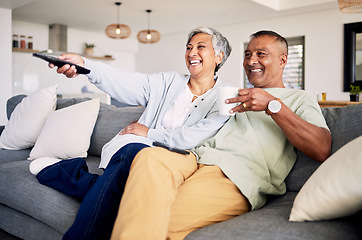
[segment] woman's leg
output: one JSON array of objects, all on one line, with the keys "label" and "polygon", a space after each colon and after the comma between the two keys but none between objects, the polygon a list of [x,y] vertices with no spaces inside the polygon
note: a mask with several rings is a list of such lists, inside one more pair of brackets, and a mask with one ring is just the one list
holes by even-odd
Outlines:
[{"label": "woman's leg", "polygon": [[63,160],[45,168],[38,173],[36,177],[41,184],[48,186],[61,192],[71,196],[75,197],[80,200],[82,200],[91,187],[92,187],[97,180],[99,176],[95,174],[89,173],[87,165],[85,159],[81,158],[75,158],[73,159]]},{"label": "woman's leg", "polygon": [[137,239],[158,240],[166,239],[171,212],[171,207],[174,202],[179,187],[197,168],[196,158],[193,154],[185,155],[175,153],[159,147],[143,149],[136,157],[132,165],[127,183],[113,231],[112,235],[112,239],[133,240]]},{"label": "woman's leg", "polygon": [[83,200],[73,224],[63,237],[63,239],[74,239],[78,240],[87,239],[109,239],[111,235],[114,222],[116,218],[120,202],[128,176],[130,167],[133,160],[137,153],[148,145],[137,143],[132,143],[123,147],[114,154],[103,175],[99,176],[98,179],[94,185],[89,191]]},{"label": "woman's leg", "polygon": [[250,206],[249,202],[240,191],[223,173],[219,167],[215,166],[210,166],[199,164],[199,169],[179,187],[176,199],[171,209],[171,217],[168,232],[167,239],[174,240],[179,240],[183,239],[192,231],[202,227],[226,220],[250,211]]}]

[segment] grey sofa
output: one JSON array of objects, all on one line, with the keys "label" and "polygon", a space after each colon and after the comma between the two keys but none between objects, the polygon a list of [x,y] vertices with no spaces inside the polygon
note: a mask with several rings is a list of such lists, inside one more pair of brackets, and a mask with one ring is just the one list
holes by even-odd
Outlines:
[{"label": "grey sofa", "polygon": [[[31,149],[13,151],[0,149],[0,228],[20,238],[39,240],[61,239],[62,235],[72,224],[80,204],[77,200],[48,187],[39,184],[34,175],[30,173],[28,168],[30,163],[27,159]],[[186,239],[197,239],[202,240],[219,239],[223,240],[230,239],[327,239],[362,239],[362,212],[349,217],[327,221],[307,222],[297,223],[288,221],[294,198],[304,183],[320,164],[298,152],[298,159],[294,167],[286,180],[287,186],[287,193],[282,196],[271,196],[266,205],[260,209],[234,218],[230,220],[199,229],[189,234]],[[91,145],[88,153],[87,162],[91,172],[102,174],[98,167],[102,146],[114,136],[124,126],[139,118],[144,109],[140,107],[128,107],[122,108],[101,104],[100,110],[91,140]],[[332,153],[348,142],[362,134],[362,104],[340,108],[323,108],[323,113],[332,132]],[[7,100],[7,112],[8,118],[14,108],[24,96],[20,95]],[[86,99],[59,99],[57,105],[58,110]],[[4,127],[0,126],[0,134]]]}]

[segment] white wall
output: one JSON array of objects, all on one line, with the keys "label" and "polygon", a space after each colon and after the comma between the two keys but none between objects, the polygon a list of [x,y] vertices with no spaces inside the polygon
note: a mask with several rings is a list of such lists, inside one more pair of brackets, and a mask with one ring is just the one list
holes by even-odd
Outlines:
[{"label": "white wall", "polygon": [[12,66],[11,62],[12,56],[11,52],[12,42],[11,27],[11,23],[12,13],[10,9],[6,9],[0,8],[0,31],[1,35],[0,40],[0,96],[0,125],[4,125],[7,121],[6,114],[6,102],[8,98],[12,96],[12,86],[11,82],[12,78]]},{"label": "white wall", "polygon": [[[100,92],[97,88],[88,82],[87,78],[81,75],[74,79],[67,79],[65,76],[57,74],[54,69],[49,69],[46,62],[37,58],[32,57],[31,53],[12,52],[12,34],[33,36],[33,49],[41,51],[48,49],[48,40],[49,38],[48,25],[36,24],[18,21],[12,21],[12,10],[0,8],[0,70],[1,76],[0,80],[1,84],[0,93],[0,125],[4,125],[7,121],[6,114],[6,102],[11,96],[24,93],[28,94],[38,89],[59,83],[58,94],[75,94],[80,93],[83,86],[87,86],[89,91]],[[138,50],[138,41],[134,39],[115,40],[109,38],[103,33],[97,33],[68,28],[68,52],[83,53],[85,42],[95,44],[95,56],[111,55],[117,60],[98,60],[116,67],[121,67],[128,71],[135,71],[135,54]]]},{"label": "white wall", "polygon": [[[220,79],[238,86],[242,87],[242,77],[243,43],[248,41],[250,34],[262,29],[268,29],[276,31],[286,37],[305,35],[305,56],[306,60],[305,79],[306,90],[312,92],[326,90],[328,100],[348,100],[348,93],[343,92],[343,24],[362,21],[362,14],[342,14],[336,9],[290,16],[224,26],[215,27],[227,37],[233,47],[233,51],[229,59],[219,72]],[[6,101],[10,96],[21,93],[28,93],[36,88],[41,88],[52,84],[59,83],[59,93],[79,93],[81,88],[89,83],[84,76],[73,79],[68,79],[61,75],[57,75],[53,70],[48,68],[45,62],[26,53],[11,53],[11,33],[30,35],[34,37],[34,49],[43,50],[48,49],[48,26],[15,21],[11,22],[11,9],[0,9],[0,28],[1,32],[0,43],[1,62],[0,67],[1,76],[0,101],[0,124],[5,123],[5,107]],[[68,52],[82,53],[85,42],[96,44],[95,55],[100,56],[107,54],[113,55],[117,60],[105,62],[116,67],[121,67],[130,71],[148,72],[167,71],[176,71],[187,74],[184,57],[186,40],[188,32],[167,35],[163,35],[160,42],[155,44],[138,44],[135,39],[116,40],[107,38],[104,33],[98,33],[83,31],[75,29],[68,29]],[[91,84],[88,88],[93,91]]]},{"label": "white wall", "polygon": [[[348,93],[343,92],[343,24],[346,23],[362,21],[362,14],[341,14],[338,9],[334,9],[285,17],[218,27],[214,27],[228,38],[233,48],[230,58],[220,70],[219,75],[222,80],[233,84],[242,87],[242,79],[243,71],[242,67],[243,55],[243,43],[248,41],[250,34],[263,29],[273,30],[279,33],[285,37],[305,36],[305,89],[312,93],[323,90],[327,91],[327,100],[349,100]],[[185,42],[187,38],[187,32],[162,36],[161,41],[154,45],[142,45],[136,59],[136,70],[143,72],[176,70],[183,73],[187,72],[184,61]]]},{"label": "white wall", "polygon": [[[48,68],[47,63],[41,59],[35,58],[29,53],[24,53],[14,52],[12,64],[14,69],[13,74],[13,95],[24,93],[27,94],[41,88],[58,83],[59,84],[57,92],[60,94],[74,94],[81,93],[82,87],[87,86],[88,90],[95,92],[101,92],[94,85],[90,84],[85,76],[81,75],[73,79],[69,79],[62,75],[58,75],[54,69]],[[135,54],[138,50],[138,45],[137,41],[133,39],[117,40],[111,39],[102,33],[97,33],[68,28],[67,37],[68,47],[67,52],[83,54],[85,43],[94,43],[96,46],[94,50],[94,56],[112,55],[117,60],[97,60],[116,67],[121,67],[126,70],[131,71],[135,71]],[[33,49],[41,51],[48,49],[48,42],[49,36],[48,29],[48,25],[36,24],[18,21],[12,21],[12,30],[14,34],[23,34],[27,36],[33,36]]]}]

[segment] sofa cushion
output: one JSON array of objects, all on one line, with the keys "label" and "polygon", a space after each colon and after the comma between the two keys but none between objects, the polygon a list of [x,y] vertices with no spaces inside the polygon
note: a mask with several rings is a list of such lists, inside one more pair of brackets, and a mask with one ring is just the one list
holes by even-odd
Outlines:
[{"label": "sofa cushion", "polygon": [[[101,151],[103,146],[109,141],[122,129],[133,121],[137,121],[144,111],[145,107],[122,107],[118,108],[112,105],[101,103],[99,112],[95,127],[91,138],[91,142],[89,150],[89,154],[99,156],[101,155]],[[68,99],[58,99],[57,101],[56,110],[61,109],[85,101],[90,100],[90,98],[72,98]],[[27,95],[18,95],[9,99],[7,105],[7,113],[9,117],[13,110],[21,101]]]},{"label": "sofa cushion", "polygon": [[56,91],[58,84],[47,88],[38,90],[32,93],[28,96],[22,99],[22,100],[15,108],[11,114],[10,118],[0,136],[0,147],[13,150],[24,149],[34,146],[35,143],[49,114],[55,109],[56,101]]},{"label": "sofa cushion", "polygon": [[36,219],[44,222],[61,232],[69,228],[74,219],[80,204],[77,200],[48,187],[40,184],[35,177],[29,170],[29,165],[30,161],[25,160],[23,161],[18,161],[1,164],[0,173],[0,192],[2,193],[0,196],[0,203],[4,204],[12,208],[31,216]]},{"label": "sofa cushion", "polygon": [[1,240],[13,240],[17,239],[18,240],[22,239],[31,240],[51,240],[62,239],[63,234],[51,227],[45,223],[39,221],[32,217],[7,206],[3,204],[0,204],[0,214],[2,221],[0,219],[0,228],[19,238],[10,237],[12,238],[4,238]]},{"label": "sofa cushion", "polygon": [[[1,203],[25,214],[29,215],[38,220],[46,223],[63,234],[70,226],[73,222],[80,204],[76,199],[61,193],[47,186],[40,184],[34,175],[30,173],[29,168],[30,161],[26,160],[21,161],[16,161],[0,164],[0,203]],[[87,165],[89,166],[90,172],[99,174],[103,173],[98,168],[100,158],[92,157],[87,159]]]},{"label": "sofa cushion", "polygon": [[296,195],[294,192],[288,192],[285,196],[275,198],[271,200],[262,208],[236,217],[226,221],[218,223],[202,228],[190,233],[185,239],[188,240],[208,240],[212,239],[233,240],[266,240],[299,240],[311,239],[326,240],[342,240],[340,239],[356,240],[362,238],[362,229],[360,226],[360,221],[362,214],[354,215],[347,218],[337,219],[328,221],[308,222],[289,222],[288,220],[293,201]]},{"label": "sofa cushion", "polygon": [[[362,135],[362,129],[361,125],[362,121],[362,104],[358,104],[339,108],[322,108],[322,112],[326,120],[327,124],[330,129],[332,137],[332,142],[331,155],[343,146],[352,140]],[[313,160],[301,152],[297,151],[298,158],[295,164],[290,173],[286,179],[286,185],[288,191],[294,191],[298,192],[306,181],[311,175],[320,165],[320,163]]]},{"label": "sofa cushion", "polygon": [[145,108],[143,107],[122,107],[118,108],[114,106],[101,103],[100,109],[94,130],[91,139],[91,143],[89,151],[89,154],[99,156],[101,155],[101,151],[103,146],[115,136],[119,133],[121,129],[128,125],[133,121],[137,121],[142,114]]},{"label": "sofa cushion", "polygon": [[[2,163],[27,159],[29,156],[31,149],[29,148],[30,149],[14,150],[10,150],[0,149],[0,164]],[[6,107],[7,113],[7,117],[9,120],[12,113],[15,108],[27,95],[21,94],[22,95],[17,95],[12,97],[8,99]],[[89,100],[91,100],[91,98],[71,98],[69,99],[58,99],[56,105],[56,110],[60,109],[79,103]],[[3,131],[5,126],[0,126],[0,133]]]},{"label": "sofa cushion", "polygon": [[100,102],[98,98],[97,98],[57,110],[50,114],[35,145],[30,154],[30,159],[35,159],[43,157],[51,157],[61,159],[65,159],[79,157],[86,157],[88,149],[90,145],[90,140],[96,120],[98,115]]},{"label": "sofa cushion", "polygon": [[294,202],[290,218],[291,221],[305,221],[326,220],[350,215],[362,210],[362,187],[361,189],[362,176],[361,172],[362,168],[362,135],[345,145],[324,162],[312,175],[303,186],[299,192]]},{"label": "sofa cushion", "polygon": [[0,164],[7,162],[16,161],[26,160],[29,156],[31,149],[13,150],[0,149]]}]

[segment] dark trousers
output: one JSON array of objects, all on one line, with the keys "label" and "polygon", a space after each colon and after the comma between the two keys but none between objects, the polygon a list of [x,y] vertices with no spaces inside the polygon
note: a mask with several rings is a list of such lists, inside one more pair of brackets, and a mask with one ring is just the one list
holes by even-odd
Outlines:
[{"label": "dark trousers", "polygon": [[140,150],[148,146],[148,145],[137,143],[132,143],[123,147],[115,153],[105,170],[103,175],[90,174],[84,158],[79,158],[64,160],[43,169],[36,177],[40,183],[53,188],[59,191],[74,197],[82,201],[75,220],[73,224],[63,237],[63,239],[74,239],[78,240],[87,239],[110,239],[114,223],[117,215],[120,202],[129,173],[130,167],[135,156]]}]

